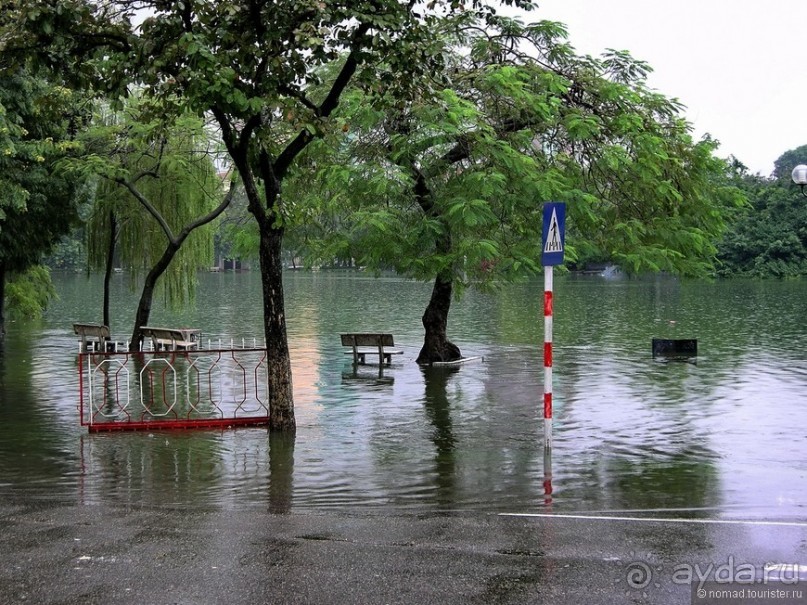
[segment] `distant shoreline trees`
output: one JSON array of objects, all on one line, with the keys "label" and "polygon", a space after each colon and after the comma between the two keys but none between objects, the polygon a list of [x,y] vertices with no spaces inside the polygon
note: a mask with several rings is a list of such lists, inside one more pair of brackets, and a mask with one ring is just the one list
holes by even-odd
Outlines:
[{"label": "distant shoreline trees", "polygon": [[737,177],[738,186],[744,190],[750,204],[733,219],[731,227],[719,245],[718,260],[718,275],[729,277],[784,278],[807,276],[807,200],[791,180],[791,171],[796,165],[807,163],[807,144],[786,152],[775,161],[773,174],[768,178],[748,174],[741,170]]}]

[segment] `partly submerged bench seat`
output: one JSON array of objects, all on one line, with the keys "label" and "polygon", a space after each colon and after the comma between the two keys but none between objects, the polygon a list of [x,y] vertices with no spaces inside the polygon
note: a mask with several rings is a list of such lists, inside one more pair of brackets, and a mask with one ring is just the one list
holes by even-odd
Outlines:
[{"label": "partly submerged bench seat", "polygon": [[394,350],[394,339],[392,334],[380,333],[347,333],[341,335],[341,345],[352,349],[345,354],[352,354],[354,365],[365,364],[367,355],[378,355],[379,365],[387,364],[391,364],[392,355],[403,354],[402,350]]}]

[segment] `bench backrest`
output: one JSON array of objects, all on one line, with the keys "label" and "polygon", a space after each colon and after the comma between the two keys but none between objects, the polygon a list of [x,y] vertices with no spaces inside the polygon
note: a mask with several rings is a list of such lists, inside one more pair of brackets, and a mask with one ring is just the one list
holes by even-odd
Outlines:
[{"label": "bench backrest", "polygon": [[363,333],[361,334],[341,334],[341,340],[342,346],[353,346],[390,347],[394,346],[393,334],[383,334]]},{"label": "bench backrest", "polygon": [[697,339],[668,339],[652,338],[652,357],[660,356],[679,357],[697,357]]},{"label": "bench backrest", "polygon": [[98,324],[90,324],[74,323],[73,325],[75,334],[82,336],[84,338],[90,337],[104,339],[109,339],[110,335],[109,326]]},{"label": "bench backrest", "polygon": [[185,338],[184,334],[179,330],[167,328],[141,327],[144,336],[162,340],[166,340],[183,342]]}]

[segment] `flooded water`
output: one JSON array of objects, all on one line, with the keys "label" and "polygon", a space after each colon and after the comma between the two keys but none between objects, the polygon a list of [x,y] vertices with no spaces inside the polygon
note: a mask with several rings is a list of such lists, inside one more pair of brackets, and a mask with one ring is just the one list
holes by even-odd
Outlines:
[{"label": "flooded water", "polygon": [[[287,274],[286,295],[298,431],[295,439],[255,429],[90,434],[79,425],[77,344],[72,322],[100,320],[101,280],[72,275],[55,276],[60,298],[41,322],[11,324],[0,360],[0,491],[4,498],[201,509],[260,507],[273,511],[395,511],[419,514],[456,511],[553,512],[653,511],[655,515],[784,520],[805,518],[807,499],[807,282],[683,282],[668,278],[608,281],[594,277],[555,278],[555,415],[551,478],[546,473],[542,435],[542,282],[513,286],[495,294],[470,293],[452,307],[449,334],[466,355],[480,358],[453,370],[421,369],[414,362],[423,338],[419,320],[430,293],[430,286],[397,278],[321,272]],[[151,324],[198,326],[210,340],[262,337],[259,275],[223,273],[202,275],[196,307],[178,314],[156,305]],[[354,371],[337,335],[346,331],[391,331],[404,353],[380,374],[373,364]],[[698,363],[653,362],[650,344],[652,338],[698,338]],[[124,276],[115,276],[112,334],[122,339],[129,335],[136,299]]]}]

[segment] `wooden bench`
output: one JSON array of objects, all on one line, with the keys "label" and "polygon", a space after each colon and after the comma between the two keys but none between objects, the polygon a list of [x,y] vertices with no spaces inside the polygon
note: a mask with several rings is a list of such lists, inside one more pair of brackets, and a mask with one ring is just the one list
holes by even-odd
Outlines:
[{"label": "wooden bench", "polygon": [[155,351],[164,350],[176,351],[179,350],[188,350],[198,348],[198,340],[194,339],[194,335],[200,331],[191,329],[168,328],[141,326],[141,332],[145,338],[151,338],[153,346]]},{"label": "wooden bench", "polygon": [[78,323],[73,324],[74,333],[80,336],[80,352],[96,352],[106,350],[107,345],[110,341],[110,331],[108,326],[100,324]]},{"label": "wooden bench", "polygon": [[[378,354],[379,366],[385,363],[390,364],[392,355],[400,354],[404,351],[387,348],[395,346],[392,334],[364,333],[350,333],[348,334],[341,334],[341,345],[347,347],[351,347],[351,351],[345,353],[353,356],[353,365],[365,364],[366,360],[366,355]],[[358,347],[373,347],[361,349]]]}]

